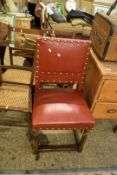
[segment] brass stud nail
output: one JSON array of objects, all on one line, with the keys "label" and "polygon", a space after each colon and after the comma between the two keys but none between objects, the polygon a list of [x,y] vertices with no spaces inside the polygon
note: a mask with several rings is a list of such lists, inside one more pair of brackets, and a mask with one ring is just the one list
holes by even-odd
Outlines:
[{"label": "brass stud nail", "polygon": [[48,51],[51,53],[52,51],[49,47]]},{"label": "brass stud nail", "polygon": [[56,55],[59,57],[61,57],[61,54],[59,53]]}]

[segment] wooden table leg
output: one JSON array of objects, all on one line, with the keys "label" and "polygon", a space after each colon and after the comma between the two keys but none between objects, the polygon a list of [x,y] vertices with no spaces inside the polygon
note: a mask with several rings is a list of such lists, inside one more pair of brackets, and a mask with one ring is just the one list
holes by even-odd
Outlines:
[{"label": "wooden table leg", "polygon": [[115,125],[114,129],[113,127],[113,132],[116,133],[117,133],[117,125]]},{"label": "wooden table leg", "polygon": [[0,46],[0,55],[1,65],[5,64],[4,63],[4,59],[5,51],[6,47]]}]

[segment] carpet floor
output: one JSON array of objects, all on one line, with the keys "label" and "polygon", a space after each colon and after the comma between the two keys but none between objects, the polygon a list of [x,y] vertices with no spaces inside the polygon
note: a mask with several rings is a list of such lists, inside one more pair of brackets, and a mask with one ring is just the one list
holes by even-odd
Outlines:
[{"label": "carpet floor", "polygon": [[[96,128],[91,131],[89,135],[83,151],[82,153],[75,152],[58,152],[40,153],[40,161],[35,161],[34,155],[32,153],[30,143],[27,137],[27,127],[16,127],[4,126],[0,126],[0,170],[69,170],[74,169],[97,168],[117,168],[117,134],[112,133],[112,129],[115,125],[117,121],[99,120],[96,123]],[[49,140],[52,142],[62,143],[64,140],[64,143],[69,143],[74,142],[73,134],[69,131],[59,131],[58,135],[56,131],[52,131],[47,133],[47,137],[44,136],[45,141]],[[22,118],[22,119],[26,117],[24,113],[10,112],[0,112],[0,118],[4,119],[8,117],[15,118]],[[44,133],[48,131],[44,131],[43,135]]]},{"label": "carpet floor", "polygon": [[38,171],[40,170],[36,171],[32,170],[33,171],[26,170],[28,171],[24,170],[26,171],[0,171],[0,174],[8,175],[12,174],[23,175],[27,174],[34,175],[117,175],[117,168],[116,170],[108,169],[99,170],[85,169],[86,170],[82,169],[84,170],[79,170],[69,171],[65,170],[61,172],[61,171],[56,170],[47,172],[48,171]]}]

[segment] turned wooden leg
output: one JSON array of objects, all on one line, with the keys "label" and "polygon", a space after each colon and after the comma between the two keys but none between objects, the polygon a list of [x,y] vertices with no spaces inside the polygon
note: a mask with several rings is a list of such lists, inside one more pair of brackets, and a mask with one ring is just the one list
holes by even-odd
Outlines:
[{"label": "turned wooden leg", "polygon": [[31,141],[32,134],[31,129],[31,114],[26,120],[26,121],[28,125],[28,129],[27,134],[29,141]]},{"label": "turned wooden leg", "polygon": [[83,149],[85,142],[87,138],[88,132],[89,131],[85,130],[82,135],[81,139],[79,143],[78,150],[78,152],[81,152]]},{"label": "turned wooden leg", "polygon": [[113,132],[116,133],[117,133],[117,125],[113,128]]},{"label": "turned wooden leg", "polygon": [[36,160],[39,160],[39,148],[38,150],[39,144],[38,133],[32,131],[31,138],[31,145],[33,154],[35,154],[36,158],[35,156]]},{"label": "turned wooden leg", "polygon": [[73,130],[73,133],[74,135],[77,148],[78,151],[79,149],[79,140],[77,132],[77,130]]},{"label": "turned wooden leg", "polygon": [[13,65],[13,57],[12,52],[12,48],[9,48],[10,58],[10,65]]}]

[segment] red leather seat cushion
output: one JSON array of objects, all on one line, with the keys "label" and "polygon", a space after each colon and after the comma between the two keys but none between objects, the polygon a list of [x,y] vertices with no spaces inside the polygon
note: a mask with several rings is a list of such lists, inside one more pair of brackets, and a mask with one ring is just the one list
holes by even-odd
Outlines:
[{"label": "red leather seat cushion", "polygon": [[84,128],[89,129],[93,127],[95,122],[88,108],[86,103],[81,95],[78,91],[70,89],[38,89],[38,90],[35,95],[35,97],[32,116],[32,128],[37,130],[40,129],[71,129],[75,128],[77,129],[81,128],[86,129]]}]

